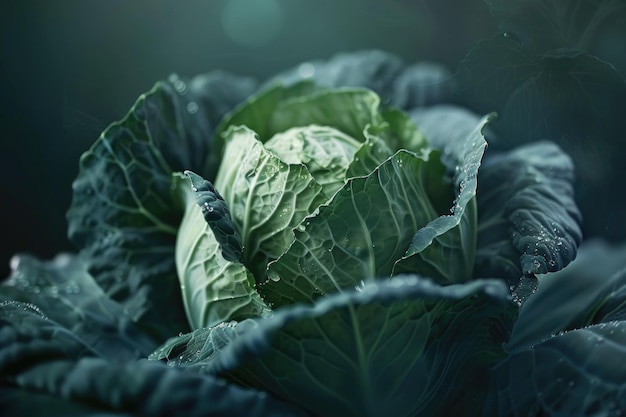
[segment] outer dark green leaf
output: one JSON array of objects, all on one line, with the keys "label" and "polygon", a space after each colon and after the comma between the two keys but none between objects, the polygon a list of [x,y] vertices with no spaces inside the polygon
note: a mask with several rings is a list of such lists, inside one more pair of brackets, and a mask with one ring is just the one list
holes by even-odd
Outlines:
[{"label": "outer dark green leaf", "polygon": [[145,361],[114,363],[101,358],[89,357],[96,354],[79,338],[57,323],[42,315],[40,310],[28,304],[13,302],[1,302],[0,307],[0,403],[3,407],[3,415],[10,410],[25,410],[25,399],[29,401],[28,415],[62,416],[75,415],[80,411],[85,415],[148,416],[168,416],[183,412],[190,416],[221,416],[225,415],[244,416],[293,416],[304,415],[296,408],[280,403],[263,392],[230,385],[220,379],[206,375],[196,375],[179,371],[158,363]]},{"label": "outer dark green leaf", "polygon": [[43,394],[16,388],[7,384],[8,385],[0,385],[0,408],[6,416],[26,416],[37,417],[41,416],[50,417],[130,417],[133,415],[125,412],[104,411],[86,403],[71,402],[49,394]]},{"label": "outer dark green leaf", "polygon": [[215,237],[221,248],[222,254],[227,261],[243,263],[243,250],[240,238],[231,219],[230,212],[226,203],[223,198],[210,182],[204,179],[200,176],[188,170],[183,173],[190,179],[191,187],[196,199],[196,203],[200,208],[204,218],[211,229]]},{"label": "outer dark green leaf", "polygon": [[352,87],[362,87],[370,89],[382,96],[385,102],[395,96],[394,85],[398,77],[403,74],[404,66],[400,59],[396,56],[387,52],[379,50],[364,50],[353,52],[346,52],[337,54],[326,61],[318,60],[304,63],[293,69],[283,72],[272,78],[270,82],[278,82],[290,84],[303,80],[310,80],[325,88]]},{"label": "outer dark green leaf", "polygon": [[626,321],[611,321],[580,329],[569,331],[541,342],[529,348],[513,353],[495,368],[490,400],[484,414],[485,417],[500,416],[578,416],[582,417],[595,416],[621,416],[626,408],[626,386],[623,379],[626,374]]},{"label": "outer dark green leaf", "polygon": [[363,50],[361,51],[339,53],[326,61],[320,60],[305,62],[294,68],[279,74],[271,79],[270,84],[277,81],[288,85],[303,80],[310,80],[325,88],[350,87],[364,87],[375,91],[381,98],[383,104],[403,109],[407,109],[435,104],[449,99],[454,88],[450,71],[440,64],[431,62],[421,62],[413,65],[407,66],[396,56],[388,52],[380,50]]},{"label": "outer dark green leaf", "polygon": [[450,70],[443,65],[437,62],[418,62],[418,63],[405,67],[404,71],[398,76],[394,82],[394,90],[390,105],[406,110],[423,107],[427,107],[450,101],[456,89],[455,80]]},{"label": "outer dark green leaf", "polygon": [[82,157],[78,176],[73,185],[74,194],[68,217],[70,239],[80,247],[89,269],[105,292],[116,300],[122,302],[131,316],[152,327],[154,333],[164,338],[185,328],[185,320],[174,265],[174,244],[178,225],[183,209],[175,205],[171,193],[171,173],[188,169],[201,171],[212,150],[211,138],[214,128],[221,116],[250,93],[254,87],[253,81],[213,72],[187,81],[172,76],[167,82],[160,82],[150,92],[142,95],[124,119],[111,125]]},{"label": "outer dark green leaf", "polygon": [[250,385],[267,389],[282,398],[300,405],[315,415],[332,416],[416,416],[479,415],[489,367],[504,355],[501,346],[515,310],[507,295],[509,290],[499,281],[478,281],[466,284],[441,287],[413,276],[367,283],[359,290],[330,295],[320,300],[313,306],[298,305],[277,311],[274,315],[258,321],[257,329],[247,322],[200,332],[179,340],[177,356],[171,357],[174,364],[204,373],[218,373]]},{"label": "outer dark green leaf", "polygon": [[57,359],[66,360],[73,360],[88,356],[94,356],[98,354],[88,346],[76,335],[58,323],[45,316],[39,308],[31,304],[14,301],[1,301],[0,306],[0,382],[12,382],[14,376],[24,370],[43,362]]},{"label": "outer dark green leaf", "polygon": [[485,416],[520,416],[535,415],[558,416],[620,416],[626,408],[626,387],[623,382],[626,371],[626,251],[625,245],[613,246],[597,239],[584,243],[577,259],[567,269],[541,277],[539,291],[526,301],[514,326],[511,339],[505,347],[513,353],[494,369],[495,375]]},{"label": "outer dark green leaf", "polygon": [[[306,415],[297,408],[276,400],[264,392],[229,384],[220,379],[205,375],[198,375],[171,368],[157,362],[147,361],[131,362],[124,364],[112,364],[97,358],[85,358],[75,362],[64,360],[50,361],[25,370],[14,378],[15,385],[23,390],[44,394],[50,394],[67,402],[87,405],[106,413],[137,416],[169,416],[183,413],[187,416],[280,416],[291,417]],[[49,416],[55,410],[39,410]],[[37,410],[37,404],[33,404],[33,411]]]},{"label": "outer dark green leaf", "polygon": [[576,259],[566,269],[540,277],[539,290],[522,305],[519,318],[515,324],[511,339],[507,345],[510,350],[526,348],[561,332],[573,330],[589,325],[618,319],[623,320],[626,313],[625,301],[626,277],[626,245],[612,245],[598,239],[584,241]]},{"label": "outer dark green leaf", "polygon": [[[158,342],[145,335],[137,324],[127,314],[122,306],[108,297],[87,272],[84,265],[79,258],[69,255],[60,255],[50,262],[43,262],[27,255],[20,255],[13,258],[14,269],[9,279],[0,286],[0,299],[8,303],[17,301],[36,308],[35,312],[39,312],[58,325],[61,334],[61,326],[68,331],[96,354],[114,361],[122,361],[142,357],[152,351]],[[27,325],[16,317],[13,320],[14,325]],[[44,327],[53,326],[44,323]]]},{"label": "outer dark green leaf", "polygon": [[516,285],[520,276],[553,272],[562,269],[576,257],[577,249],[582,240],[581,216],[574,201],[574,167],[570,158],[551,142],[540,142],[519,148],[511,152],[494,155],[486,159],[479,175],[478,203],[479,217],[478,249],[475,274],[482,277],[495,276],[504,278],[512,285]]},{"label": "outer dark green leaf", "polygon": [[436,154],[425,157],[419,157],[407,151],[399,151],[366,177],[351,178],[332,200],[303,221],[295,230],[295,241],[281,257],[268,265],[268,280],[257,287],[263,298],[272,305],[278,306],[300,301],[311,301],[321,295],[352,288],[372,279],[391,275],[395,261],[405,253],[415,232],[440,214],[430,200],[427,186],[422,179],[429,176],[431,171],[436,172],[441,181],[442,168]]}]

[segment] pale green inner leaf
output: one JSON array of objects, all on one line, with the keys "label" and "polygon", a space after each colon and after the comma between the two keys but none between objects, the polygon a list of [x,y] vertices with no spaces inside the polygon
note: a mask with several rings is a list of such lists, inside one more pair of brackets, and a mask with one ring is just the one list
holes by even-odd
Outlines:
[{"label": "pale green inner leaf", "polygon": [[254,288],[254,277],[242,263],[227,261],[222,254],[222,249],[213,232],[205,220],[200,207],[196,204],[195,197],[186,180],[181,175],[175,175],[174,179],[180,194],[186,205],[184,217],[180,226],[176,244],[176,265],[187,318],[191,328],[196,329],[217,324],[227,320],[238,320],[243,318],[260,316],[269,310]]},{"label": "pale green inner leaf", "polygon": [[[464,282],[471,279],[473,270],[476,251],[477,225],[476,195],[478,170],[487,144],[482,133],[483,128],[493,116],[489,115],[482,119],[472,131],[461,141],[450,144],[450,153],[458,158],[453,180],[455,197],[446,214],[438,217],[416,233],[406,255],[396,263],[394,269],[395,273],[406,272],[421,273],[445,284]],[[449,199],[443,195],[437,200],[449,205]],[[442,186],[432,191],[442,190]]]},{"label": "pale green inner leaf", "polygon": [[279,103],[268,122],[273,133],[283,132],[290,128],[300,126],[307,126],[313,124],[332,127],[360,141],[364,141],[363,130],[369,124],[379,124],[383,122],[379,112],[380,98],[372,91],[361,88],[341,88],[319,92],[308,96],[289,99]]},{"label": "pale green inner leaf", "polygon": [[216,187],[222,194],[230,209],[232,219],[242,240],[244,251],[244,263],[252,272],[258,281],[264,279],[266,266],[268,262],[277,258],[288,248],[294,238],[292,229],[327,199],[322,189],[303,164],[285,164],[273,153],[265,149],[253,131],[244,127],[233,127],[225,134],[226,144],[223,162],[216,178]]},{"label": "pale green inner leaf", "polygon": [[331,196],[344,185],[345,173],[347,168],[351,162],[357,149],[361,146],[361,142],[331,127],[314,125],[293,128],[281,133],[277,134],[265,143],[265,148],[271,151],[287,164],[304,164],[315,179],[322,186],[325,195]]},{"label": "pale green inner leaf", "polygon": [[390,276],[394,262],[405,253],[416,231],[438,216],[438,212],[432,204],[423,181],[429,170],[442,171],[441,162],[436,158],[425,159],[407,151],[399,151],[366,177],[351,178],[329,203],[320,207],[319,211],[306,218],[295,230],[295,240],[285,254],[268,266],[268,280],[258,288],[264,298],[272,304],[279,305],[300,301],[310,301],[323,294],[361,285],[365,281],[380,277]]}]

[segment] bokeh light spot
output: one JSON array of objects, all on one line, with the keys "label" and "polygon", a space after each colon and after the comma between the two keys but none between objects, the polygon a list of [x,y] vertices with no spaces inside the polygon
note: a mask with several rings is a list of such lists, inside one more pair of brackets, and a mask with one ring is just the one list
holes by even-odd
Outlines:
[{"label": "bokeh light spot", "polygon": [[312,78],[315,74],[315,67],[312,63],[306,62],[301,64],[300,64],[297,70],[298,74],[303,78]]},{"label": "bokeh light spot", "polygon": [[266,45],[278,35],[282,24],[283,16],[280,6],[276,0],[228,0],[225,4],[222,13],[222,26],[225,33],[233,42],[244,46],[255,47]]}]

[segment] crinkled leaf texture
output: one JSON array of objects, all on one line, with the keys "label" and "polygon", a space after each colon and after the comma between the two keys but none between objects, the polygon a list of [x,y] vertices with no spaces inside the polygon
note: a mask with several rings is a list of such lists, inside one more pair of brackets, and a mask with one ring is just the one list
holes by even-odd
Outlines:
[{"label": "crinkled leaf texture", "polygon": [[347,168],[352,161],[357,150],[362,146],[361,142],[338,130],[329,126],[310,125],[303,127],[295,127],[274,136],[264,144],[265,148],[278,156],[280,160],[291,165],[302,164],[306,166],[309,172],[316,182],[321,185],[326,196],[332,196],[345,182]]},{"label": "crinkled leaf texture", "polygon": [[554,416],[621,416],[626,408],[626,386],[623,379],[626,374],[626,320],[601,323],[576,330],[569,331],[541,342],[526,349],[514,352],[506,360],[495,368],[491,400],[484,416],[527,416],[531,415]]},{"label": "crinkled leaf texture", "polygon": [[[552,142],[543,141],[516,148],[507,152],[487,152],[478,173],[477,196],[477,214],[478,218],[477,247],[473,277],[496,277],[506,280],[513,289],[520,289],[525,281],[519,278],[526,274],[532,283],[534,275],[557,271],[565,267],[576,257],[577,249],[582,240],[582,217],[574,199],[574,165],[570,157]],[[443,151],[443,160],[450,172],[456,171],[461,159],[468,153],[458,146],[480,119],[468,110],[450,105],[441,105],[411,112],[411,117],[433,145]],[[516,292],[521,301],[528,295]],[[492,124],[488,124],[484,130],[488,130]]]},{"label": "crinkled leaf texture", "polygon": [[109,126],[91,148],[81,157],[79,173],[73,185],[73,200],[67,216],[69,224],[69,237],[80,249],[89,270],[106,293],[123,304],[128,313],[162,339],[185,328],[185,321],[174,263],[174,248],[178,224],[182,216],[182,208],[176,205],[171,193],[171,173],[185,169],[202,170],[212,150],[211,136],[220,118],[253,91],[255,84],[252,80],[215,72],[186,81],[172,75],[167,81],[157,83],[152,90],[141,96],[124,119]]},{"label": "crinkled leaf texture", "polygon": [[507,279],[511,285],[515,285],[520,276],[559,271],[575,259],[578,247],[582,241],[582,217],[574,201],[574,166],[568,155],[552,142],[535,142],[501,154],[493,154],[485,160],[479,178],[479,249],[476,262],[476,276],[497,276]]},{"label": "crinkled leaf texture", "polygon": [[292,229],[300,223],[302,219],[327,200],[322,188],[303,163],[286,163],[263,145],[255,132],[245,127],[233,127],[224,135],[226,145],[222,164],[216,178],[216,187],[224,194],[233,216],[233,221],[242,239],[244,247],[244,263],[256,278],[256,282],[263,282],[268,262],[277,258],[287,249],[293,239]]},{"label": "crinkled leaf texture", "polygon": [[452,179],[454,194],[454,200],[438,203],[447,205],[448,212],[436,218],[416,232],[406,253],[396,264],[396,271],[415,271],[434,278],[443,283],[465,282],[471,279],[476,251],[477,218],[476,209],[476,193],[478,172],[487,145],[483,131],[493,116],[487,115],[472,125],[471,129],[466,130],[459,128],[459,134],[445,137],[435,135],[435,143],[444,155],[440,158],[444,164],[454,159],[454,170],[449,175]]},{"label": "crinkled leaf texture", "polygon": [[540,284],[537,293],[528,299],[521,309],[519,318],[515,323],[513,335],[506,348],[510,350],[521,349],[530,346],[561,332],[569,331],[612,320],[624,320],[626,311],[626,244],[612,245],[600,239],[596,238],[585,241],[582,245],[577,259],[567,268],[558,272],[540,276]]},{"label": "crinkled leaf texture", "polygon": [[268,265],[268,279],[259,285],[259,292],[271,305],[276,306],[298,302],[309,302],[322,295],[355,287],[366,281],[391,275],[395,261],[404,255],[416,231],[423,227],[439,214],[431,202],[425,184],[421,179],[428,176],[431,170],[443,175],[440,163],[436,155],[421,157],[406,151],[399,151],[367,176],[351,178],[329,203],[323,205],[313,214],[305,219],[295,230],[295,239],[284,254]]},{"label": "crinkled leaf texture", "polygon": [[[228,210],[222,198],[207,180],[189,171],[185,175],[174,174],[175,191],[186,209],[178,233],[176,245],[176,266],[184,305],[189,325],[193,329],[216,325],[226,320],[239,320],[264,314],[268,308],[254,289],[255,279],[242,262],[224,254],[241,253],[241,244],[238,239],[229,239],[235,232]],[[231,249],[232,240],[235,240],[236,249]]]},{"label": "crinkled leaf texture", "polygon": [[[210,228],[215,239],[221,249],[221,253],[225,260],[232,262],[243,263],[243,251],[241,239],[231,219],[229,208],[224,199],[210,182],[189,170],[185,170],[184,174],[189,179],[195,200],[196,204],[200,208],[204,219]],[[179,230],[179,236],[185,233]],[[186,207],[192,206],[187,203]]]},{"label": "crinkled leaf texture", "polygon": [[328,295],[312,305],[296,305],[280,309],[263,319],[227,323],[169,340],[150,358],[169,360],[171,365],[184,367],[201,373],[221,375],[247,385],[266,389],[285,400],[299,405],[315,415],[334,416],[409,416],[480,415],[489,367],[504,356],[503,345],[517,308],[510,300],[507,286],[498,280],[484,280],[443,287],[416,276],[402,276],[388,280],[369,282],[357,290]]},{"label": "crinkled leaf texture", "polygon": [[226,115],[219,125],[215,145],[218,152],[215,157],[220,157],[223,144],[223,134],[229,127],[243,125],[254,131],[264,143],[277,134],[292,128],[314,125],[331,127],[340,131],[358,141],[364,141],[363,132],[368,125],[378,125],[383,121],[379,113],[380,97],[373,91],[365,88],[349,87],[340,87],[332,89],[323,88],[310,82],[303,81],[292,85],[277,84],[250,97]]},{"label": "crinkled leaf texture", "polygon": [[145,360],[120,362],[116,363],[95,355],[93,350],[72,333],[54,321],[44,316],[33,306],[17,302],[1,302],[0,307],[0,403],[4,412],[24,410],[26,399],[29,405],[27,415],[144,416],[165,416],[183,413],[189,416],[295,416],[304,415],[298,408],[288,406],[257,390],[237,387],[213,376],[187,373],[162,364]]},{"label": "crinkled leaf texture", "polygon": [[[309,216],[294,230],[295,239],[284,254],[268,265],[268,278],[257,287],[259,291],[270,304],[276,306],[301,301],[310,301],[323,294],[357,286],[360,282],[404,272],[420,273],[445,283],[463,282],[470,279],[473,270],[476,233],[475,193],[477,172],[486,144],[481,132],[488,119],[479,120],[471,131],[450,146],[456,150],[460,162],[450,184],[438,152],[430,152],[424,148],[424,139],[406,117],[396,113],[386,113],[383,119],[391,133],[390,140],[376,129],[365,129],[366,141],[355,157],[347,172],[359,176],[347,178],[347,182],[330,200]],[[391,154],[396,147],[409,145],[417,147],[414,151],[401,150]]]},{"label": "crinkled leaf texture", "polygon": [[[92,354],[106,358],[111,361],[122,362],[143,357],[152,351],[159,342],[143,333],[121,305],[107,296],[87,271],[80,258],[67,254],[59,255],[51,261],[41,261],[29,255],[15,255],[12,261],[13,270],[9,279],[0,286],[0,302],[6,303],[8,309],[11,303],[21,303],[27,312],[40,313],[28,317],[38,320],[40,316],[46,317],[52,324],[39,320],[49,329],[54,328],[59,339],[66,337],[80,340]],[[35,331],[37,326],[22,321],[26,331]],[[16,319],[13,323],[19,323]]]},{"label": "crinkled leaf texture", "polygon": [[610,245],[603,241],[596,239],[583,243],[579,257],[569,267],[557,273],[542,276],[538,292],[528,299],[522,308],[513,329],[511,340],[505,345],[512,353],[494,368],[494,376],[485,416],[523,416],[534,415],[557,416],[621,416],[626,408],[626,301],[626,247]]}]

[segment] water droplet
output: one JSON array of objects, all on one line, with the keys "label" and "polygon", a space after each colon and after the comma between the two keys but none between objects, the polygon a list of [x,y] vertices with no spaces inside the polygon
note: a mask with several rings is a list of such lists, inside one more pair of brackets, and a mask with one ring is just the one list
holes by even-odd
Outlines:
[{"label": "water droplet", "polygon": [[268,278],[273,281],[276,282],[280,281],[280,277],[275,271],[271,270],[269,270],[268,273]]},{"label": "water droplet", "polygon": [[300,64],[297,70],[298,74],[303,78],[312,78],[315,74],[316,70],[314,65],[311,63],[306,62],[301,64]]},{"label": "water droplet", "polygon": [[10,262],[10,268],[12,272],[16,272],[19,266],[21,260],[19,256],[15,255],[11,257]]},{"label": "water droplet", "polygon": [[180,79],[181,78],[176,78],[173,82],[174,89],[179,93],[182,94],[186,93],[186,87],[187,89],[185,82]]},{"label": "water droplet", "polygon": [[191,114],[196,114],[199,108],[199,107],[197,103],[193,101],[192,101],[188,103],[186,107],[188,112]]},{"label": "water droplet", "polygon": [[64,286],[63,291],[65,293],[69,295],[72,295],[77,294],[80,292],[80,288],[77,284],[72,282],[73,283],[68,283]]}]

